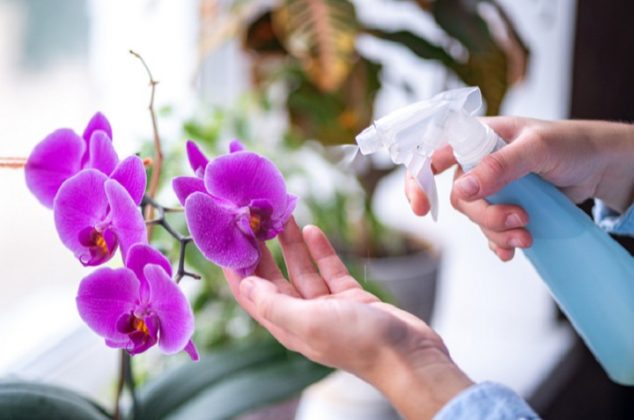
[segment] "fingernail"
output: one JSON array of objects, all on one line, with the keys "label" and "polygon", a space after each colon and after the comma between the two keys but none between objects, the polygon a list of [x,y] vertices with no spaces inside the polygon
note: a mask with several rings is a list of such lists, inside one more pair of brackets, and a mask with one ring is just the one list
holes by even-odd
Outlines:
[{"label": "fingernail", "polygon": [[479,183],[475,176],[467,175],[462,177],[455,181],[454,186],[458,191],[460,195],[466,198],[473,196],[478,193],[479,189]]},{"label": "fingernail", "polygon": [[240,291],[242,295],[246,297],[249,301],[253,301],[252,297],[254,286],[254,284],[252,280],[247,278],[247,279],[242,280],[240,287]]},{"label": "fingernail", "polygon": [[523,224],[520,217],[516,214],[515,213],[508,215],[505,221],[505,227],[508,228],[516,228],[522,226]]},{"label": "fingernail", "polygon": [[522,240],[518,238],[511,238],[509,242],[509,244],[511,247],[518,248],[523,248],[524,246],[524,244]]}]

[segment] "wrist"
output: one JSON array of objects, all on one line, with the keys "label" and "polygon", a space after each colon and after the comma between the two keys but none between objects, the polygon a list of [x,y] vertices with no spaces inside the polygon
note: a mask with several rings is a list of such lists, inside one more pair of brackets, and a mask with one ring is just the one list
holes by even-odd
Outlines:
[{"label": "wrist", "polygon": [[435,348],[425,348],[404,354],[394,350],[386,351],[374,374],[377,380],[370,380],[391,402],[404,418],[431,418],[445,405],[459,393],[474,383],[456,366],[443,349]]},{"label": "wrist", "polygon": [[624,213],[634,200],[634,164],[634,125],[622,123],[609,123],[601,122],[601,128],[593,137],[596,149],[601,156],[604,168],[595,193],[595,198],[601,199],[608,207],[620,213]]}]

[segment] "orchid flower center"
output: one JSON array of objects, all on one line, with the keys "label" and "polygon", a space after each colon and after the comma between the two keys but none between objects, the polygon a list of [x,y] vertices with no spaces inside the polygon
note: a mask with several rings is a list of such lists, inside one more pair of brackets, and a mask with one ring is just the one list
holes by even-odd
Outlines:
[{"label": "orchid flower center", "polygon": [[130,354],[135,354],[143,352],[157,342],[159,327],[158,320],[154,314],[144,311],[142,316],[139,312],[126,313],[122,315],[117,322],[116,328],[118,332],[127,335],[130,341],[127,349]]},{"label": "orchid flower center", "polygon": [[92,227],[87,227],[79,233],[79,241],[85,248],[86,246],[88,252],[80,257],[80,261],[85,265],[96,265],[105,262],[112,256],[113,252],[117,245],[117,239],[115,234],[109,230],[103,230]]},{"label": "orchid flower center", "polygon": [[262,223],[261,216],[258,214],[253,214],[253,212],[250,216],[249,221],[249,225],[254,234],[257,234],[260,230]]},{"label": "orchid flower center", "polygon": [[149,335],[149,331],[148,327],[145,322],[141,319],[136,317],[133,317],[132,322],[132,328],[136,331],[143,333],[145,335]]}]

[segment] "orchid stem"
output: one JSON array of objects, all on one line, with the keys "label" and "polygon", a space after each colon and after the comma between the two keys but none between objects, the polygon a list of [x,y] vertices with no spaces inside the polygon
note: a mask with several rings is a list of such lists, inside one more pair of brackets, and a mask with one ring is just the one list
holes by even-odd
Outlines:
[{"label": "orchid stem", "polygon": [[[150,99],[148,109],[150,113],[153,132],[153,141],[155,153],[154,159],[152,163],[152,171],[147,194],[152,199],[155,197],[158,190],[161,169],[163,161],[163,155],[161,145],[161,140],[158,129],[158,125],[156,113],[154,109],[154,101],[157,82],[154,78],[148,65],[140,54],[132,50],[128,52],[140,60],[146,71],[149,78],[149,82],[151,89]],[[151,206],[146,209],[145,218],[148,219],[154,219],[154,207]],[[151,224],[148,233],[148,237],[150,237],[152,231]]]},{"label": "orchid stem", "polygon": [[159,225],[171,236],[179,242],[179,257],[177,270],[174,279],[177,284],[185,277],[190,277],[196,279],[201,279],[200,275],[192,272],[186,271],[185,266],[186,246],[193,240],[191,236],[186,236],[177,231],[168,221],[165,217],[166,212],[171,212],[182,211],[182,209],[170,208],[165,207],[160,204],[154,199],[147,194],[143,198],[141,205],[147,215],[147,208],[151,207],[159,214],[154,218],[145,221],[146,225],[150,226]]},{"label": "orchid stem", "polygon": [[0,168],[15,169],[20,169],[24,168],[26,164],[27,158],[19,157],[0,157]]},{"label": "orchid stem", "polygon": [[132,367],[132,359],[129,353],[124,352],[123,358],[124,370],[124,380],[127,386],[131,396],[132,402],[132,407],[133,419],[138,419],[138,408],[139,408],[135,382]]},{"label": "orchid stem", "polygon": [[125,356],[127,352],[124,350],[120,350],[119,368],[119,372],[116,390],[115,397],[115,404],[113,418],[115,420],[121,419],[121,399],[125,382]]}]

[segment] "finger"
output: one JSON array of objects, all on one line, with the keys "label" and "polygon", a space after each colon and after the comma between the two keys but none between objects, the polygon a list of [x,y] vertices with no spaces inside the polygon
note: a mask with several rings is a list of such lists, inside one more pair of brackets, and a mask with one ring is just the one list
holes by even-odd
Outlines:
[{"label": "finger", "polygon": [[524,176],[533,171],[537,172],[544,157],[544,153],[542,149],[542,142],[534,141],[529,138],[523,138],[516,141],[487,156],[474,168],[459,178],[454,183],[453,190],[464,200],[473,200],[485,197],[498,191],[511,182]]},{"label": "finger", "polygon": [[495,253],[498,258],[504,262],[510,261],[514,256],[515,250],[514,248],[503,248],[498,246],[494,243],[490,241],[489,242],[489,248]]},{"label": "finger", "polygon": [[519,206],[507,204],[499,204],[493,205],[484,200],[477,200],[472,202],[461,200],[456,194],[452,193],[451,198],[451,202],[452,206],[465,215],[472,221],[481,227],[492,231],[503,232],[512,229],[525,227],[528,223],[529,219],[528,214]]},{"label": "finger", "polygon": [[481,122],[483,122],[496,132],[505,142],[510,143],[516,139],[521,133],[523,128],[531,121],[527,119],[518,117],[498,116],[494,116],[492,117],[483,117],[479,118]]},{"label": "finger", "polygon": [[419,216],[422,216],[428,213],[430,209],[430,205],[427,196],[418,185],[415,179],[414,179],[409,173],[406,178],[405,185],[405,193],[410,203],[410,207],[414,213]]},{"label": "finger", "polygon": [[295,289],[284,277],[270,251],[264,242],[260,242],[259,246],[261,254],[261,259],[256,269],[255,274],[257,276],[268,280],[275,284],[281,292],[293,296],[299,296],[298,292]]},{"label": "finger", "polygon": [[295,220],[291,217],[287,223],[284,230],[279,236],[279,240],[282,247],[285,262],[288,269],[290,279],[292,284],[300,295],[305,298],[311,298],[331,293],[329,289],[315,267],[309,253],[300,230]]},{"label": "finger", "polygon": [[336,293],[351,289],[362,289],[359,284],[349,273],[347,268],[338,256],[326,236],[318,227],[309,225],[303,228],[303,236],[307,245],[312,258],[316,263],[321,274],[331,292]]},{"label": "finger", "polygon": [[444,171],[457,163],[451,147],[447,145],[435,151],[432,156],[432,173],[437,174],[444,172]]},{"label": "finger", "polygon": [[497,232],[482,228],[482,230],[486,237],[497,246],[501,248],[511,249],[516,248],[529,248],[532,244],[532,238],[529,232],[525,229],[513,229],[502,232]]}]

